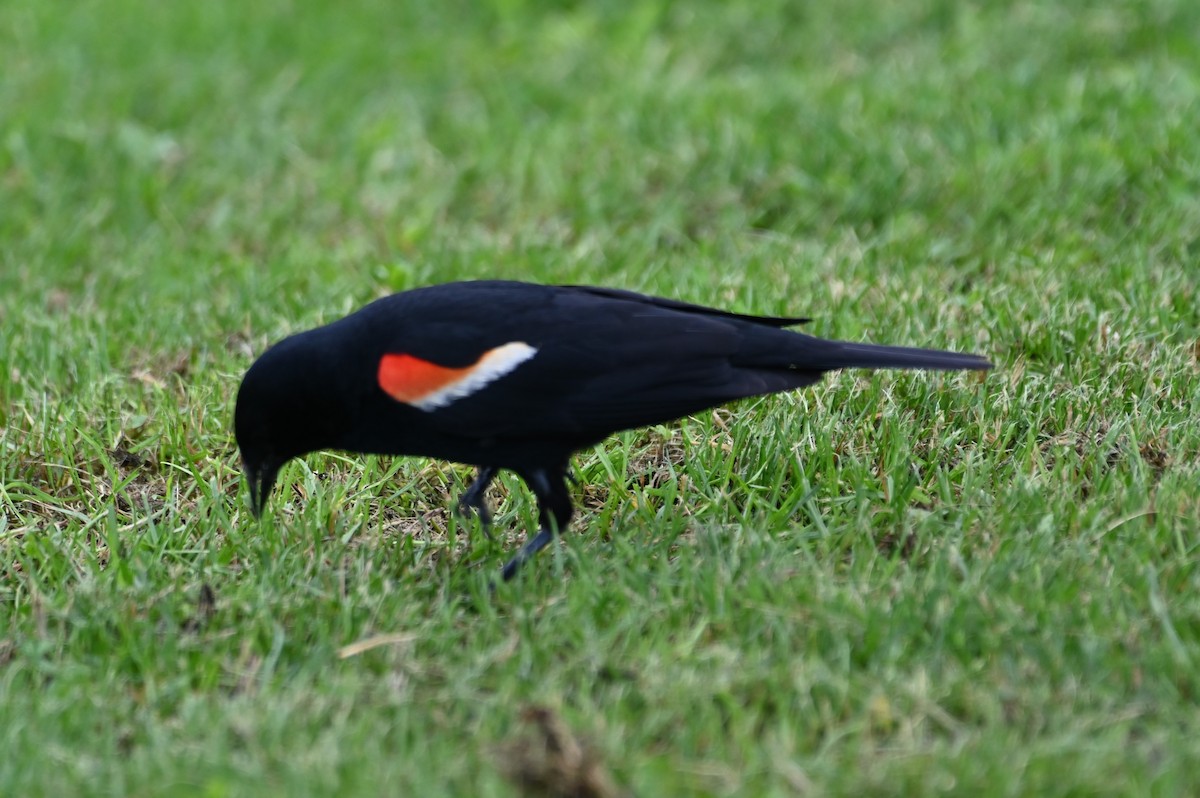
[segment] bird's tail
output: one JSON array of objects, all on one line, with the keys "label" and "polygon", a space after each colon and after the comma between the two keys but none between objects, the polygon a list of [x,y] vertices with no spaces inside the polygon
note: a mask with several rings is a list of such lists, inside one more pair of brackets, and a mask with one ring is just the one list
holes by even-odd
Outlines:
[{"label": "bird's tail", "polygon": [[988,370],[994,366],[986,358],[976,355],[928,349],[834,341],[827,341],[828,346],[813,354],[820,363],[812,363],[822,370],[856,367],[861,368],[917,369],[944,370]]}]

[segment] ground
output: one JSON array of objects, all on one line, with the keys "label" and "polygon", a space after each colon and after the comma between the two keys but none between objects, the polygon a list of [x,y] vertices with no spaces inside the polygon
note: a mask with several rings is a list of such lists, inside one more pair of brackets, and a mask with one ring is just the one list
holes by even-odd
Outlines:
[{"label": "ground", "polygon": [[[1186,0],[632,3],[151,2],[10,0],[0,6],[0,789],[8,795],[516,795],[538,783],[538,767],[592,795],[1182,795],[1200,792],[1200,265],[1200,5]],[[484,277],[611,285],[754,313],[811,315],[816,335],[983,352],[998,365],[989,376],[840,372],[816,387],[618,436],[576,458],[578,520],[520,581],[487,598],[487,582],[534,520],[532,499],[512,477],[494,488],[497,539],[446,514],[471,472],[442,462],[316,455],[285,468],[268,521],[249,516],[230,422],[239,376],[270,340],[338,317],[379,295],[432,282]]]}]

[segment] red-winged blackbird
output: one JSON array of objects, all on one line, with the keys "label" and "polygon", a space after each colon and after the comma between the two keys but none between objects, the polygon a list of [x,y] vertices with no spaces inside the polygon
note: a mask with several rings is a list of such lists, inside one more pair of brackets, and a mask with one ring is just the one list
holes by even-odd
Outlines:
[{"label": "red-winged blackbird", "polygon": [[429,456],[478,466],[478,477],[459,500],[459,510],[475,510],[486,525],[485,490],[500,468],[522,476],[538,499],[540,529],[502,569],[505,581],[567,526],[573,510],[566,484],[570,454],[621,430],[664,422],[737,399],[799,388],[819,381],[825,371],[848,367],[958,370],[991,368],[989,361],[975,355],[824,340],[783,329],[807,319],[750,316],[607,288],[546,286],[502,281],[479,281],[427,287],[385,297],[334,323],[290,337],[268,349],[247,371],[238,394],[234,423],[256,517],[261,513],[281,466],[290,459],[321,449],[393,455]]}]

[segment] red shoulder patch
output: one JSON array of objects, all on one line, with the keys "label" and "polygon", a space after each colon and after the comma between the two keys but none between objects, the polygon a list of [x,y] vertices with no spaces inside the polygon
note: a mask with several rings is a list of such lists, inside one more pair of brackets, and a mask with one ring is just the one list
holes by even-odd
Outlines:
[{"label": "red shoulder patch", "polygon": [[461,368],[449,368],[406,354],[384,354],[380,361],[378,371],[378,382],[383,391],[397,401],[413,404],[460,379],[473,369],[474,365]]},{"label": "red shoulder patch", "polygon": [[477,361],[467,366],[458,368],[447,367],[407,354],[385,354],[381,357],[377,372],[377,381],[381,389],[394,400],[428,411],[443,407],[474,393],[508,374],[535,355],[538,350],[523,342],[511,342],[484,352]]}]

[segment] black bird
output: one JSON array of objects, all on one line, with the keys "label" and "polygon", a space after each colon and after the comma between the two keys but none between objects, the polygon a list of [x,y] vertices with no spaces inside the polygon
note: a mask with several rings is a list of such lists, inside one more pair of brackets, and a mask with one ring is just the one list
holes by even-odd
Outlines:
[{"label": "black bird", "polygon": [[487,524],[486,488],[501,468],[517,473],[538,497],[540,529],[501,570],[505,581],[567,526],[573,511],[566,483],[569,456],[617,431],[664,422],[733,400],[795,389],[818,382],[826,371],[848,367],[955,370],[992,368],[986,359],[970,354],[824,340],[784,329],[808,319],[751,316],[608,288],[539,285],[502,281],[478,281],[425,287],[385,297],[338,321],[290,337],[269,348],[247,371],[238,393],[234,423],[255,516],[260,515],[283,463],[315,450],[433,457],[478,466],[478,477],[459,499],[459,510],[475,510]]}]

